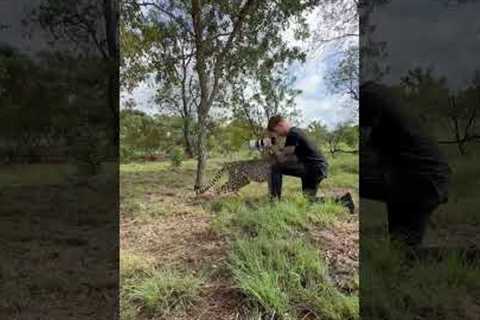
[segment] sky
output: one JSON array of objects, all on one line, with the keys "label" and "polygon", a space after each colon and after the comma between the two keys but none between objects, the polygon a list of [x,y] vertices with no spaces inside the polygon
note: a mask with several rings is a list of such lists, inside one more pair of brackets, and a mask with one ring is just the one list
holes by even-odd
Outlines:
[{"label": "sky", "polygon": [[[307,125],[313,121],[319,121],[330,128],[334,128],[337,124],[345,121],[350,120],[351,112],[345,107],[348,102],[353,103],[347,95],[341,95],[332,93],[328,88],[328,84],[325,77],[331,68],[334,68],[338,60],[332,57],[332,52],[328,50],[319,51],[311,48],[311,43],[295,43],[306,49],[308,48],[306,62],[302,65],[296,64],[289,67],[290,75],[295,76],[296,80],[294,84],[294,88],[302,90],[302,93],[297,97],[296,102],[297,108],[301,111],[302,115],[300,121],[302,125]],[[153,103],[154,89],[152,84],[148,82],[142,83],[130,94],[124,92],[122,95],[122,100],[133,99],[141,110],[148,112],[154,112],[155,108]],[[311,30],[318,27],[317,12],[313,12],[306,16],[309,27]],[[290,43],[294,43],[292,33],[289,29],[284,35],[285,40]]]},{"label": "sky", "polygon": [[391,72],[385,76],[385,83],[395,83],[411,69],[418,66],[433,68],[434,75],[445,76],[449,85],[453,88],[461,88],[470,80],[474,69],[480,69],[480,1],[467,1],[462,4],[454,5],[455,1],[450,1],[451,5],[447,6],[445,0],[391,0],[388,4],[377,8],[372,17],[372,23],[376,25],[374,36],[375,40],[386,41],[386,48],[388,55],[385,60],[385,64],[389,66]]},{"label": "sky", "polygon": [[14,1],[0,1],[0,12],[9,14],[3,14],[0,23],[9,27],[0,31],[0,43],[6,43],[21,49],[25,52],[32,53],[49,48],[45,42],[45,38],[37,35],[30,38],[25,37],[26,32],[33,29],[24,26],[21,22],[22,19],[26,18],[26,13],[30,12],[33,8],[39,4],[41,0],[18,0]]}]

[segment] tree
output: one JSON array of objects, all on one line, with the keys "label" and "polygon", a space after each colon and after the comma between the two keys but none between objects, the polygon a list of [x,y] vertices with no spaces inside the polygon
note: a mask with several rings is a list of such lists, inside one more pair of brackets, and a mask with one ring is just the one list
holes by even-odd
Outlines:
[{"label": "tree", "polygon": [[318,19],[318,25],[314,32],[312,39],[314,44],[314,48],[323,52],[328,51],[334,54],[342,53],[353,47],[358,47],[358,41],[360,36],[358,23],[359,15],[358,9],[359,5],[359,1],[355,0],[324,0],[317,13]]},{"label": "tree", "polygon": [[[350,153],[354,154],[358,153],[359,135],[358,125],[353,125],[348,122],[344,122],[346,123],[341,123],[333,130],[327,133],[327,140],[330,152],[334,157],[336,153]],[[344,148],[347,147],[348,149]]]},{"label": "tree", "polygon": [[318,121],[312,121],[308,126],[307,130],[308,130],[310,136],[312,136],[313,140],[322,142],[327,140],[328,135],[329,131],[326,125]]},{"label": "tree", "polygon": [[[444,77],[436,77],[434,74],[433,69],[429,68],[425,69],[418,67],[407,72],[407,75],[401,78],[399,92],[396,92],[400,99],[404,99],[413,107],[411,111],[416,114],[423,123],[423,124],[428,125],[428,120],[436,119],[441,121],[443,117],[442,112],[447,106],[450,94],[451,94]],[[394,93],[396,88],[393,88]]]},{"label": "tree", "polygon": [[[101,68],[89,61],[78,62],[76,58],[58,53],[40,52],[34,59],[10,47],[0,47],[0,68],[2,72],[0,78],[0,100],[2,125],[0,129],[8,142],[9,150],[11,156],[19,155],[28,156],[30,161],[35,160],[40,160],[39,151],[45,156],[50,156],[44,152],[52,151],[54,157],[61,156],[59,147],[73,135],[72,128],[76,122],[77,112],[72,117],[72,109],[79,110],[89,109],[90,119],[94,124],[107,124],[110,118],[102,109],[103,104],[101,100],[103,93],[91,89],[96,87],[96,75],[103,72]],[[76,99],[71,93],[71,87],[76,88]],[[105,126],[96,126],[97,131],[105,131]]]},{"label": "tree", "polygon": [[[469,85],[461,90],[454,92],[448,88],[445,77],[434,77],[432,69],[416,68],[408,71],[407,75],[401,79],[401,98],[405,99],[410,105],[414,106],[414,111],[425,124],[434,123],[442,123],[445,125],[441,128],[429,128],[433,131],[441,131],[436,134],[439,144],[456,144],[460,155],[466,154],[466,147],[468,143],[479,141],[480,137],[477,122],[480,115],[480,71],[475,71],[471,81]],[[446,126],[449,130],[444,130]]]},{"label": "tree", "polygon": [[[193,55],[188,38],[173,35],[172,39],[169,39],[168,44],[164,45],[161,57],[154,56],[153,63],[157,72],[156,82],[159,86],[156,95],[156,101],[159,106],[161,111],[178,116],[182,119],[183,124],[182,128],[185,151],[189,157],[193,157],[195,153],[193,143],[193,126],[195,119],[195,112],[198,105],[199,92],[197,80],[193,68]],[[170,63],[164,63],[165,60],[170,61]]]},{"label": "tree", "polygon": [[250,82],[243,79],[232,83],[232,92],[229,101],[233,108],[233,113],[234,119],[242,120],[246,122],[254,136],[260,139],[264,134],[264,129],[269,118],[276,114],[281,114],[293,121],[297,119],[300,113],[295,104],[295,99],[302,91],[292,88],[295,78],[289,77],[287,68],[283,66],[282,70],[270,70],[253,75],[249,78]]},{"label": "tree", "polygon": [[359,20],[358,7],[359,3],[355,0],[326,0],[317,12],[319,22],[313,37],[314,43],[314,48],[322,53],[334,58],[339,61],[327,74],[326,78],[329,88],[332,93],[346,95],[352,99],[348,102],[348,107],[351,108],[353,114],[352,118],[358,117],[358,103],[359,95],[358,91],[359,77],[359,33],[358,18]]},{"label": "tree", "polygon": [[[193,131],[196,106],[198,102],[198,83],[194,69],[193,38],[182,29],[175,28],[175,25],[165,25],[163,16],[158,14],[153,4],[135,1],[127,1],[124,7],[124,13],[125,19],[122,20],[122,48],[125,52],[122,64],[122,82],[127,90],[130,90],[150,76],[155,79],[156,93],[155,101],[158,105],[160,112],[180,117],[183,122],[183,132],[185,151],[191,158],[194,154]],[[145,13],[141,12],[143,6],[153,6]]]},{"label": "tree", "polygon": [[381,41],[374,38],[376,26],[371,23],[371,15],[377,7],[388,4],[391,0],[358,0],[360,35],[361,33],[359,49],[360,57],[359,61],[362,66],[359,79],[363,83],[367,81],[378,81],[382,79],[385,74],[389,72],[389,68],[383,61],[387,55],[387,45],[386,41]]},{"label": "tree", "polygon": [[113,129],[112,141],[115,147],[118,141],[118,124],[119,120],[118,89],[119,77],[118,73],[119,57],[119,45],[117,27],[118,23],[119,9],[117,0],[105,0],[101,1],[81,0],[71,2],[59,0],[44,0],[30,15],[29,22],[37,23],[52,36],[52,45],[57,44],[65,54],[76,55],[80,58],[87,59],[100,58],[103,62],[102,68],[107,75],[106,80],[106,88],[104,97],[112,115],[110,124]]},{"label": "tree", "polygon": [[476,70],[470,85],[461,91],[456,95],[451,95],[448,100],[448,104],[446,110],[444,110],[444,115],[448,121],[448,127],[453,135],[453,139],[447,140],[440,140],[439,143],[444,144],[456,144],[460,155],[466,154],[467,150],[467,144],[477,142],[475,143],[480,143],[480,127],[478,121],[480,117],[480,71]]},{"label": "tree", "polygon": [[198,162],[197,169],[196,185],[202,185],[208,156],[207,152],[208,126],[212,108],[219,97],[225,90],[229,82],[238,79],[241,75],[274,67],[278,62],[289,61],[305,58],[299,48],[289,48],[281,37],[281,31],[286,29],[294,18],[304,27],[305,22],[301,15],[304,10],[311,8],[315,5],[316,1],[303,1],[281,0],[272,2],[255,0],[237,1],[204,1],[196,0],[186,1],[159,0],[147,2],[138,1],[139,5],[148,7],[162,17],[165,28],[172,28],[178,31],[178,35],[184,35],[192,38],[195,57],[195,71],[197,75],[200,95],[197,111],[198,128],[197,157]]},{"label": "tree", "polygon": [[353,118],[358,118],[359,112],[359,78],[360,74],[359,61],[359,50],[358,46],[353,46],[345,50],[344,55],[337,67],[327,74],[327,79],[329,83],[331,91],[335,93],[346,94],[353,100],[352,106]]}]

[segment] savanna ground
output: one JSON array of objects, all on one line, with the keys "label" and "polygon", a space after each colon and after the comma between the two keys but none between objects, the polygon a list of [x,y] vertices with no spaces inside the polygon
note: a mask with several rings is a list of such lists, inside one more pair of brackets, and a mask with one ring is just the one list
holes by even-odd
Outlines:
[{"label": "savanna ground", "polygon": [[[361,266],[359,274],[359,225],[357,216],[351,216],[334,203],[309,205],[299,194],[300,182],[294,178],[287,178],[284,201],[272,205],[267,201],[265,185],[253,184],[242,190],[239,197],[229,196],[218,199],[194,199],[192,192],[195,163],[187,160],[181,168],[173,169],[168,162],[127,164],[121,167],[121,319],[359,319],[359,296],[363,298],[360,313],[363,319],[480,319],[480,266],[477,260],[467,259],[457,248],[469,247],[478,250],[480,223],[476,156],[456,157],[453,150],[450,155],[453,174],[450,201],[435,212],[424,245],[441,249],[434,258],[419,258],[405,264],[406,251],[387,241],[385,208],[383,204],[361,199],[362,221]],[[351,190],[358,204],[358,167],[355,157],[344,155],[330,160],[332,170],[329,178],[322,183],[320,192],[333,194]],[[216,159],[209,162],[209,177],[213,174],[224,161]]]},{"label": "savanna ground", "polygon": [[[120,190],[121,252],[120,266],[122,319],[222,319],[359,319],[358,286],[358,215],[351,215],[342,207],[332,202],[321,204],[310,204],[300,194],[300,180],[288,177],[284,186],[285,199],[273,204],[268,201],[266,184],[253,183],[241,190],[240,195],[217,198],[196,198],[192,192],[195,170],[195,161],[187,161],[179,168],[174,168],[167,162],[134,163],[121,166]],[[322,182],[320,192],[335,195],[350,189],[357,200],[358,188],[358,164],[356,156],[342,155],[331,160],[330,177]],[[214,159],[209,161],[208,176],[212,176],[225,160]]]},{"label": "savanna ground", "polygon": [[[272,206],[266,200],[266,185],[254,184],[242,190],[240,198],[231,196],[220,199],[195,199],[191,193],[195,162],[188,161],[175,170],[166,162],[128,164],[121,167],[121,301],[122,319],[265,319],[341,319],[358,318],[358,281],[360,277],[361,314],[364,319],[477,319],[480,312],[480,268],[478,260],[468,261],[461,254],[447,252],[441,261],[419,260],[407,265],[403,263],[404,252],[389,245],[385,236],[385,217],[383,205],[362,200],[362,219],[361,268],[358,276],[358,220],[334,204],[308,205],[298,193],[300,185],[297,179],[287,179],[285,200]],[[65,177],[71,176],[72,167],[63,165],[11,165],[0,168],[0,260],[0,319],[109,319],[116,298],[112,293],[117,283],[116,262],[117,240],[111,236],[117,231],[112,212],[117,212],[105,199],[114,199],[111,178],[98,176],[95,190],[75,185]],[[454,175],[450,201],[436,211],[425,245],[479,248],[480,234],[478,159],[473,155],[452,160]],[[356,198],[358,169],[354,158],[341,156],[332,160],[331,176],[322,185],[322,192],[352,189]],[[209,162],[209,177],[224,161],[217,159]]]},{"label": "savanna ground", "polygon": [[425,252],[434,253],[424,257],[419,256],[408,264],[404,263],[406,252],[397,245],[391,245],[387,242],[385,205],[374,201],[361,199],[361,272],[360,276],[362,304],[362,319],[397,319],[401,320],[420,319],[480,319],[480,266],[478,253],[480,248],[480,181],[478,177],[478,154],[472,150],[468,156],[459,157],[453,147],[445,150],[449,158],[453,173],[450,191],[449,202],[439,207],[434,213],[424,241]]},{"label": "savanna ground", "polygon": [[[117,278],[116,266],[118,246],[116,209],[114,205],[116,197],[116,177],[101,174],[89,181],[90,187],[72,178],[76,169],[72,166],[63,164],[37,164],[19,165],[0,165],[0,319],[111,319],[115,310]],[[103,172],[112,173],[117,170],[109,169]]]}]

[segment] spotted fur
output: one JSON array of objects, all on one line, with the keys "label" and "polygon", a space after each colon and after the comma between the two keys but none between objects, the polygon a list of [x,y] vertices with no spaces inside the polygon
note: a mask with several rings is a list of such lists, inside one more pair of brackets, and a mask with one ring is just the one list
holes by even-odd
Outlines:
[{"label": "spotted fur", "polygon": [[271,161],[267,159],[260,159],[258,160],[254,160],[238,161],[226,163],[224,165],[209,182],[195,190],[197,194],[201,194],[213,189],[224,174],[228,174],[228,181],[220,187],[217,191],[221,193],[236,192],[253,181],[261,183],[262,182],[268,181],[271,174]]}]

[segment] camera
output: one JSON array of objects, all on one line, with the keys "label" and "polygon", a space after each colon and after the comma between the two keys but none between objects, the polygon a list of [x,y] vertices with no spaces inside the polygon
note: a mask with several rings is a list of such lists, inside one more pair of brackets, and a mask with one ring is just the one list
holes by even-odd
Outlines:
[{"label": "camera", "polygon": [[261,151],[266,149],[270,147],[276,143],[276,141],[275,137],[270,137],[272,138],[265,138],[254,140],[250,140],[249,143],[249,148],[252,150],[256,150]]}]

